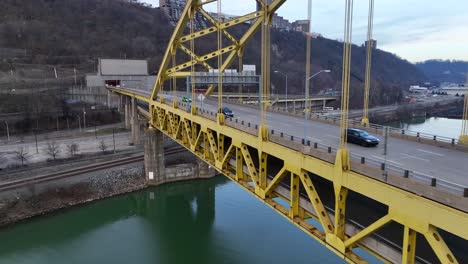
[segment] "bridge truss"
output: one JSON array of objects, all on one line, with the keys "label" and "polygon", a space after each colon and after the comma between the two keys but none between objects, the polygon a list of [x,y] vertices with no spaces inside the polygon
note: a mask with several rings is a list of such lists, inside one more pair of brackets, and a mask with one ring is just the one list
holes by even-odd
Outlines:
[{"label": "bridge truss", "polygon": [[[307,155],[288,146],[270,140],[271,135],[264,122],[258,129],[247,130],[224,118],[222,114],[213,117],[192,107],[192,111],[188,112],[179,107],[176,98],[170,104],[162,95],[158,95],[166,81],[172,78],[185,78],[194,72],[184,70],[196,64],[211,70],[208,60],[227,54],[220,71],[222,72],[237,59],[241,57],[246,44],[261,27],[268,31],[274,13],[286,0],[275,0],[268,4],[261,0],[262,7],[259,11],[227,21],[218,21],[204,10],[203,6],[217,0],[187,0],[187,4],[175,29],[162,62],[152,95],[149,99],[117,88],[115,92],[148,102],[150,111],[144,115],[148,118],[149,129],[159,130],[228,177],[326,247],[349,263],[368,263],[356,253],[356,248],[360,248],[377,257],[385,263],[400,262],[405,263],[415,263],[417,234],[423,235],[441,263],[459,263],[439,233],[440,229],[468,240],[468,214],[464,212],[358,173],[352,170],[346,145],[342,138],[342,148],[336,156],[335,162],[328,162],[316,156]],[[385,215],[368,226],[352,232],[346,229],[347,215],[347,199],[350,190],[384,205],[388,208]],[[392,221],[404,226],[403,246],[397,260],[364,243],[367,238]],[[197,55],[192,48],[187,48],[184,43],[193,39],[220,32],[233,42],[230,45],[204,55]],[[315,181],[317,177],[329,182],[333,187],[335,206],[331,211],[324,206],[323,199]],[[212,23],[211,27],[187,35],[183,32],[195,13],[199,13]],[[250,20],[249,30],[239,39],[235,39],[226,29]],[[174,64],[177,50],[181,50],[193,59],[180,64]],[[342,76],[349,79],[350,42],[345,48],[345,68],[349,71]],[[269,33],[265,31],[262,35],[262,48],[265,54],[269,52]],[[269,68],[263,65],[262,70],[263,78]],[[271,167],[273,159],[276,165],[280,164],[279,170]],[[268,92],[268,84],[262,83],[265,87],[261,92]],[[285,186],[280,183],[289,178],[289,184]],[[352,13],[348,12],[346,20],[351,21]],[[347,0],[348,8],[352,9],[352,1]],[[269,58],[263,58],[262,64],[269,63]],[[216,88],[212,85],[207,93],[211,92]],[[346,122],[341,127],[343,132],[346,128]],[[343,90],[348,93],[349,83],[347,87]],[[306,200],[300,193],[305,193]]]}]

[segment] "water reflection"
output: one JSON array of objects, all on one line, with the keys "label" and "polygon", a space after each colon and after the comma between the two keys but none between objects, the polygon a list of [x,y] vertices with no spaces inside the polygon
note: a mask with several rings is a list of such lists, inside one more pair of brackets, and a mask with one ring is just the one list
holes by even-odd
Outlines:
[{"label": "water reflection", "polygon": [[394,122],[389,123],[384,125],[393,127],[400,128],[407,130],[446,137],[458,139],[461,132],[462,120],[458,119],[454,119],[435,117],[428,118],[422,117],[412,118],[412,119]]}]

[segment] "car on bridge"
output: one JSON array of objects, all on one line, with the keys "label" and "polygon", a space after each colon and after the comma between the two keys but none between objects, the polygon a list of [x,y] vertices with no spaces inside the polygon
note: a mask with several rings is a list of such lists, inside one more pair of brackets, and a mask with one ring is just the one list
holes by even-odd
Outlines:
[{"label": "car on bridge", "polygon": [[228,109],[230,108],[225,107],[222,109],[222,114],[223,112],[224,116],[232,118],[233,116],[234,118],[234,115],[232,111],[233,110]]},{"label": "car on bridge", "polygon": [[350,128],[348,129],[347,130],[347,142],[357,144],[365,147],[372,146],[376,146],[379,144],[379,140],[376,136],[371,135],[366,131],[360,129]]},{"label": "car on bridge", "polygon": [[184,96],[183,98],[182,96],[182,102],[192,102],[192,99]]}]

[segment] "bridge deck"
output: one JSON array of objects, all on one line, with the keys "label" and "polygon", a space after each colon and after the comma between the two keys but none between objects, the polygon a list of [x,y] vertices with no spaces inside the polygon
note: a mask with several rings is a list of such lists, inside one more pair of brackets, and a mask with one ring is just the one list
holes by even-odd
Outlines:
[{"label": "bridge deck", "polygon": [[[352,155],[356,157],[365,157],[368,161],[376,164],[387,163],[389,170],[399,170],[401,174],[405,170],[409,170],[416,177],[421,177],[421,180],[430,182],[431,178],[437,179],[443,185],[444,180],[459,186],[444,186],[452,191],[463,192],[463,188],[468,188],[468,172],[463,165],[468,159],[468,153],[452,149],[442,148],[436,146],[398,138],[389,137],[387,156],[383,155],[383,136],[375,135],[381,138],[381,143],[376,147],[367,148],[351,144],[347,145]],[[304,138],[304,124],[307,124],[307,140],[310,140],[312,145],[317,142],[320,145],[329,146],[336,149],[339,145],[339,131],[338,126],[310,120],[305,122],[304,118],[289,116],[279,113],[268,112],[267,115],[267,120],[269,128],[275,130],[278,134],[283,132],[286,137],[292,136],[298,139]],[[259,109],[248,107],[244,107],[235,104],[223,103],[233,111],[236,119],[249,123],[254,127],[260,123],[260,113]],[[217,112],[217,101],[205,100],[202,106],[199,101],[197,106],[199,106],[208,111],[213,112]],[[130,90],[144,97],[149,97],[151,93],[141,90]],[[173,95],[165,95],[166,100],[172,100]],[[179,102],[184,93],[177,93]]]}]

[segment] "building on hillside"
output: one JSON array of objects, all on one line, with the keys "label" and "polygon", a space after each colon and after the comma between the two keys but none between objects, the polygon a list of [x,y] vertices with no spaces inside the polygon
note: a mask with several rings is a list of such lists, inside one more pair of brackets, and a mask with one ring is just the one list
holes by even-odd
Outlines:
[{"label": "building on hillside", "polygon": [[310,32],[310,21],[308,20],[298,20],[292,23],[292,29],[295,31],[301,32],[305,33]]},{"label": "building on hillside", "polygon": [[279,15],[275,13],[272,20],[272,27],[283,30],[288,30],[288,31],[292,28],[292,24],[286,19],[283,18],[285,17],[279,16]]},{"label": "building on hillside", "polygon": [[[186,0],[159,0],[159,6],[160,8],[164,13],[172,26],[175,26],[178,22],[184,9],[186,4]],[[194,28],[197,29],[202,29],[207,27],[206,19],[201,15],[197,12],[195,16],[195,21]]]},{"label": "building on hillside", "polygon": [[148,64],[146,60],[133,60],[111,59],[99,59],[98,62],[97,74],[86,74],[86,87],[74,87],[70,93],[72,95],[70,99],[75,100],[82,101],[90,103],[103,104],[111,106],[115,105],[114,99],[109,101],[106,86],[138,89],[151,90],[155,82],[156,76],[152,76],[148,74]]},{"label": "building on hillside", "polygon": [[428,92],[428,88],[427,87],[423,87],[416,85],[412,85],[411,87],[410,85],[409,92],[412,93],[426,93]]},{"label": "building on hillside", "polygon": [[373,39],[369,40],[371,41],[367,40],[366,40],[364,44],[362,45],[367,48],[368,44],[370,43],[372,49],[377,49],[377,40]]}]

